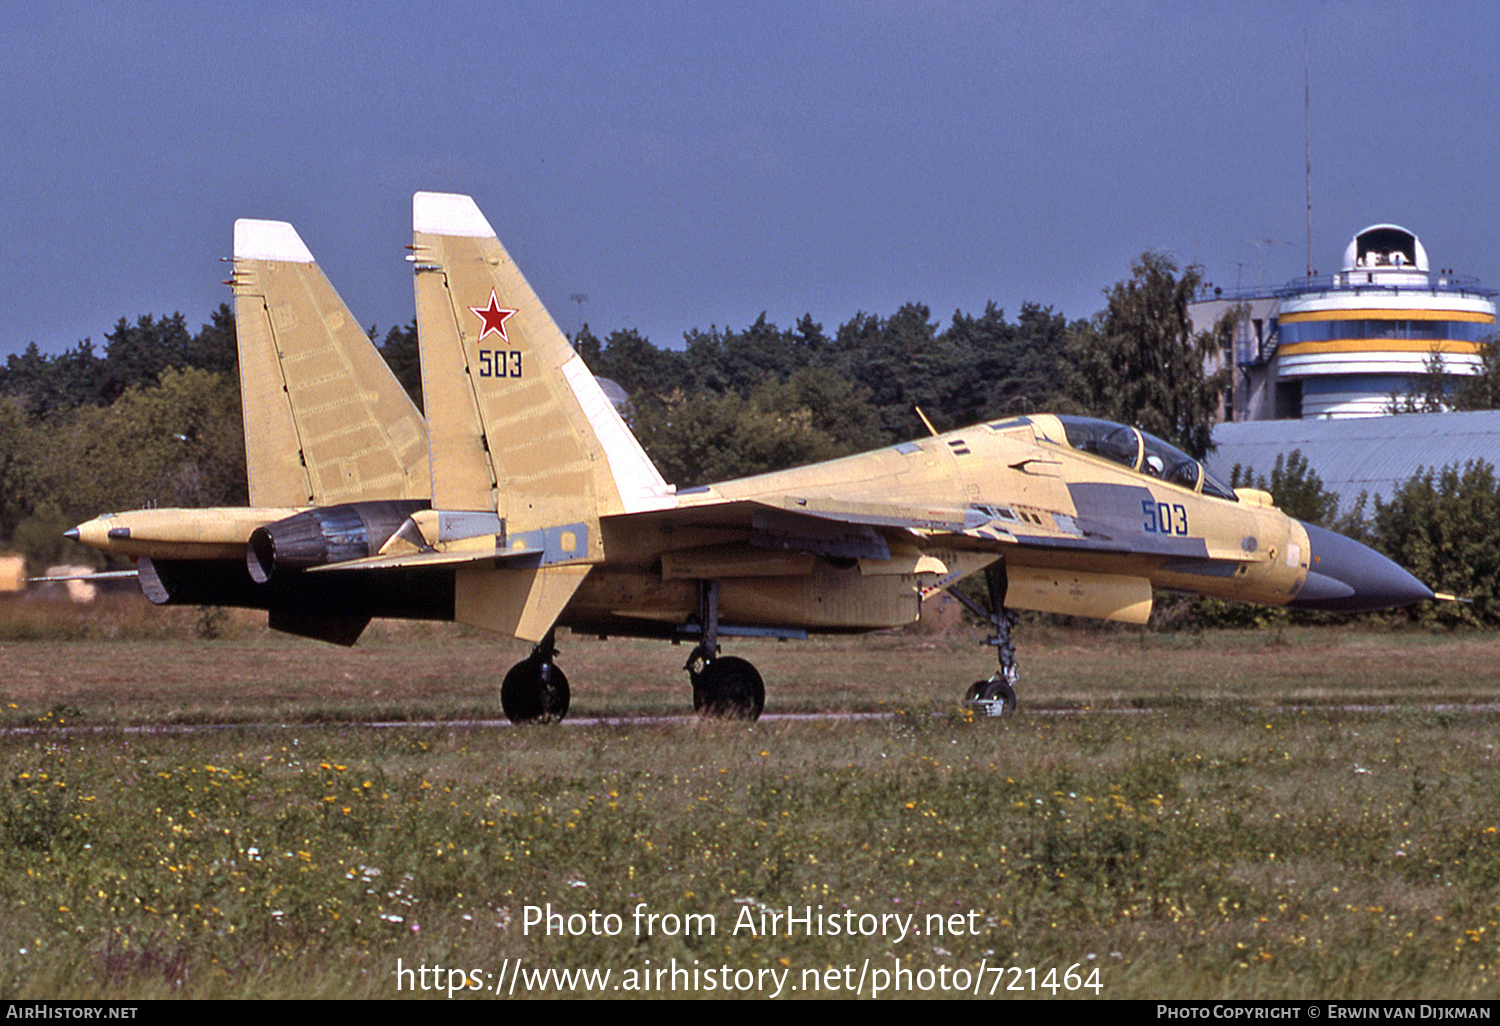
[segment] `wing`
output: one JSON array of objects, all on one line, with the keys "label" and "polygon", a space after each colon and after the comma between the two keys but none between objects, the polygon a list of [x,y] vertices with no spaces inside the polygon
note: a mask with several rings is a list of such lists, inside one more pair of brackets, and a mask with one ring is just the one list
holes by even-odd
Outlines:
[{"label": "wing", "polygon": [[[1048,474],[1048,491],[1029,494],[1017,488],[1015,503],[976,502],[950,455],[957,447],[942,438],[851,457],[808,472],[800,469],[678,494],[682,508],[628,518],[640,532],[662,538],[700,533],[698,546],[680,548],[663,557],[663,574],[700,578],[809,571],[809,565],[764,559],[746,562],[743,547],[855,561],[864,576],[915,575],[919,593],[928,594],[1002,560],[1007,607],[1141,623],[1149,617],[1154,586],[1205,592],[1239,581],[1252,557],[1241,547],[1242,535],[1223,531],[1211,547],[1209,536],[1152,528],[1160,503],[1145,485],[1084,480],[1065,485]],[[926,496],[950,496],[950,501],[925,501]]]}]

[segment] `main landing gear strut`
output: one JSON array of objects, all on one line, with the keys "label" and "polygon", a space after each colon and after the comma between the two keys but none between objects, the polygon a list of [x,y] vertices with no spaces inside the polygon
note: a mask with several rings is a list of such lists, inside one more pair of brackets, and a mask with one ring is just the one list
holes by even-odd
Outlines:
[{"label": "main landing gear strut", "polygon": [[975,682],[965,692],[965,702],[988,702],[993,714],[1009,714],[1014,712],[1017,704],[1015,689],[1019,678],[1011,632],[1019,620],[1018,614],[1005,608],[1004,603],[1008,583],[1004,563],[999,563],[985,569],[985,574],[989,600],[989,609],[984,609],[961,592],[950,589],[949,593],[976,614],[988,620],[995,632],[986,642],[997,649],[999,668],[989,679]]},{"label": "main landing gear strut", "polygon": [[501,705],[507,718],[516,723],[549,722],[561,720],[567,712],[570,696],[567,678],[554,662],[557,651],[554,642],[554,632],[549,630],[543,639],[535,645],[527,658],[516,664],[507,673],[501,686]]},{"label": "main landing gear strut", "polygon": [[717,642],[719,581],[699,581],[699,596],[701,636],[685,664],[692,686],[694,708],[702,717],[757,720],[763,711],[765,694],[763,680],[752,664],[742,658],[719,656]]}]

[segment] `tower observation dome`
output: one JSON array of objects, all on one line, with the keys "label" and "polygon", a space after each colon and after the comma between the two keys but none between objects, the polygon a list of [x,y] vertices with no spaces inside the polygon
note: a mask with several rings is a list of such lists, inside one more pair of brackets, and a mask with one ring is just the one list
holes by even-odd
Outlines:
[{"label": "tower observation dome", "polygon": [[1295,280],[1275,289],[1219,298],[1220,303],[1234,300],[1258,311],[1236,330],[1235,358],[1244,379],[1236,388],[1234,419],[1367,417],[1390,413],[1391,399],[1417,390],[1438,359],[1444,374],[1463,377],[1479,372],[1483,347],[1493,344],[1496,318],[1495,290],[1481,287],[1477,280],[1430,269],[1428,253],[1416,234],[1396,224],[1376,224],[1357,233],[1345,249],[1342,269],[1334,274]]}]

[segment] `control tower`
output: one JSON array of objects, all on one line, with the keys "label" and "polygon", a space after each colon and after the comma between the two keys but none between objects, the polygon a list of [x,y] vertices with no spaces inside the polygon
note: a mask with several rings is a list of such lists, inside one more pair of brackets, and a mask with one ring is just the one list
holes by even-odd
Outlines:
[{"label": "control tower", "polygon": [[1392,398],[1421,390],[1423,380],[1440,359],[1443,373],[1457,377],[1478,373],[1483,347],[1495,343],[1496,290],[1482,287],[1477,280],[1430,269],[1427,252],[1415,234],[1395,224],[1380,224],[1363,229],[1350,240],[1339,273],[1296,280],[1278,288],[1215,295],[1194,306],[1194,320],[1201,326],[1233,305],[1241,309],[1234,340],[1235,379],[1233,420],[1370,417],[1389,413]]}]

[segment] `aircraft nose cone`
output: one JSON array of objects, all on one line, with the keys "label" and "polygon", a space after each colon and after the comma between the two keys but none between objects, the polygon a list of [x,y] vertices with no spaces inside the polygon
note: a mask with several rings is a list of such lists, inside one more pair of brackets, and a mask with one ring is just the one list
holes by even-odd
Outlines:
[{"label": "aircraft nose cone", "polygon": [[1400,607],[1433,597],[1433,591],[1385,556],[1362,544],[1339,534],[1313,525],[1302,523],[1308,535],[1311,552],[1307,579],[1297,596],[1288,606],[1294,608],[1349,612],[1368,611]]}]

